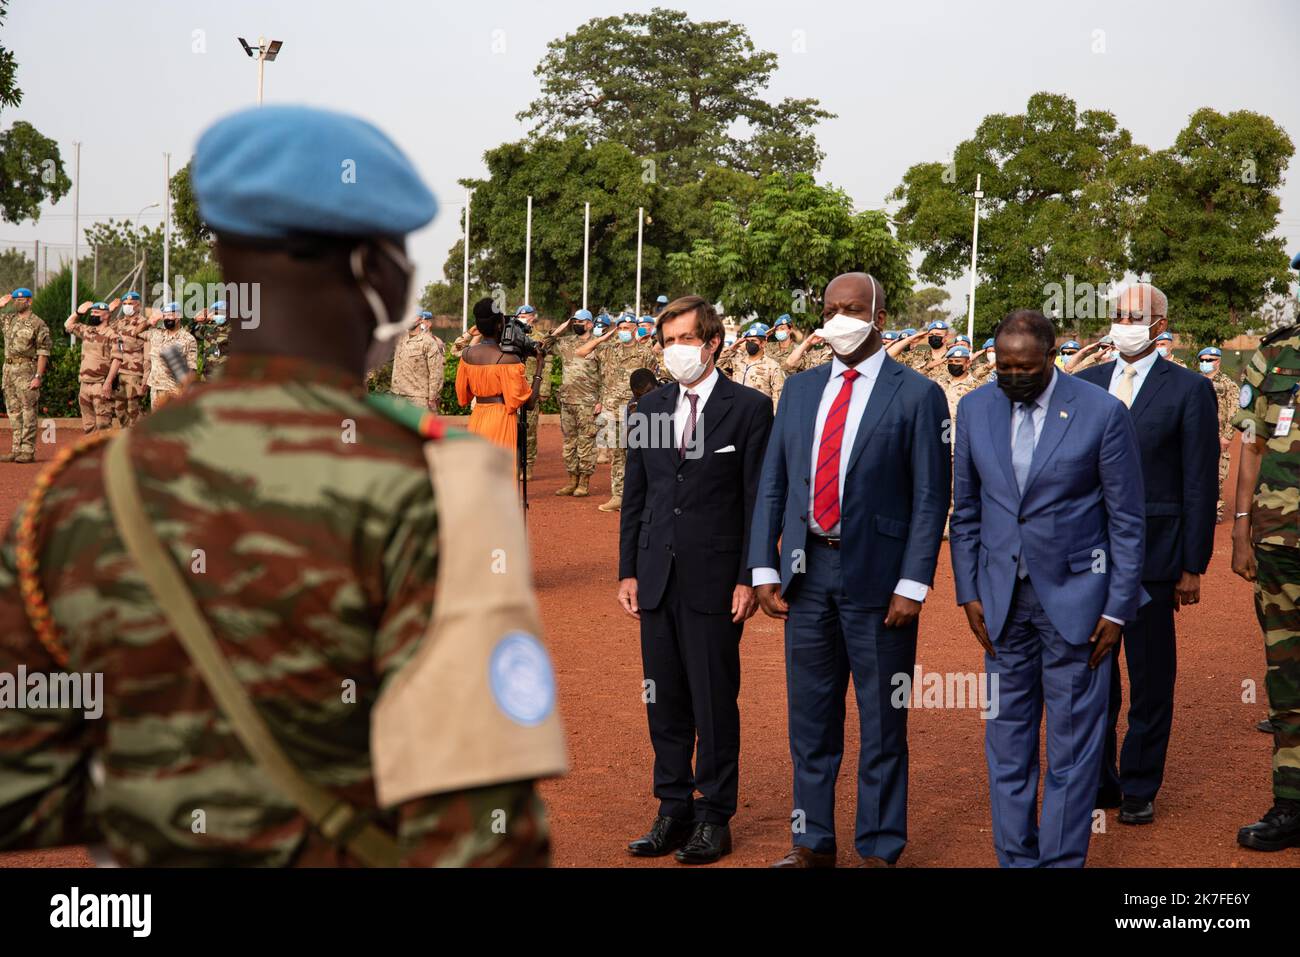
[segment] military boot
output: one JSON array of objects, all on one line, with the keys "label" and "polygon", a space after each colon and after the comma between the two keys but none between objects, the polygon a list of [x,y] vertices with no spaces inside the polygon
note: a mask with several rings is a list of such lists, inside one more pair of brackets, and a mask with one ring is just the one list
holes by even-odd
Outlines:
[{"label": "military boot", "polygon": [[17,452],[11,452],[0,455],[0,462],[14,462],[17,458]]},{"label": "military boot", "polygon": [[577,475],[573,473],[569,473],[569,480],[567,484],[556,490],[555,496],[570,496],[575,494],[579,480]]},{"label": "military boot", "polygon": [[27,452],[23,453],[19,453],[12,458],[12,461],[17,464],[31,464],[35,462],[34,452]]},{"label": "military boot", "polygon": [[605,512],[612,512],[621,510],[621,496],[614,496],[612,495],[610,499],[604,503],[598,506],[598,510]]},{"label": "military boot", "polygon": [[1300,846],[1300,800],[1277,798],[1274,807],[1268,811],[1260,821],[1243,827],[1238,831],[1238,843],[1242,846],[1263,851],[1275,851],[1294,846]]},{"label": "military boot", "polygon": [[576,476],[577,480],[576,487],[572,493],[574,497],[586,497],[590,495],[588,484],[590,477],[589,475]]}]

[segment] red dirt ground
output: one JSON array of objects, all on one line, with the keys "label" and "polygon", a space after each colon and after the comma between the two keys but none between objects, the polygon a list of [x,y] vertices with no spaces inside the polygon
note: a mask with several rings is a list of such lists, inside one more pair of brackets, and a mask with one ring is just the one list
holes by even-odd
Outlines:
[{"label": "red dirt ground", "polygon": [[[551,813],[556,866],[677,866],[671,858],[648,862],[629,858],[623,846],[647,828],[656,810],[651,791],[651,754],[643,703],[637,626],[616,604],[618,515],[595,510],[609,494],[608,466],[599,467],[590,499],[557,498],[552,493],[563,481],[558,425],[544,423],[530,515],[536,584],[559,684],[561,710],[570,744],[570,774],[541,788]],[[1107,811],[1106,829],[1092,838],[1089,861],[1093,866],[1297,866],[1300,850],[1263,855],[1236,846],[1235,829],[1258,818],[1270,804],[1270,738],[1253,728],[1264,714],[1262,645],[1253,611],[1250,586],[1231,574],[1229,525],[1217,530],[1214,559],[1204,582],[1202,603],[1179,618],[1180,659],[1172,746],[1154,826],[1124,827]],[[919,710],[910,715],[910,842],[900,866],[993,866],[982,721],[974,710]],[[735,850],[727,866],[764,866],[784,854],[790,843],[791,768],[786,735],[784,668],[780,626],[760,613],[747,624],[742,650],[740,809],[732,824]],[[927,672],[979,672],[982,656],[955,601],[946,547],[921,621],[918,661]],[[841,866],[857,862],[852,843],[853,791],[857,751],[856,715],[850,688],[845,759],[840,781],[838,827]],[[0,519],[6,520],[37,473],[33,466],[0,465]],[[82,848],[0,855],[0,866],[73,866],[90,864]],[[1259,702],[1243,703],[1243,681],[1257,685]]]}]

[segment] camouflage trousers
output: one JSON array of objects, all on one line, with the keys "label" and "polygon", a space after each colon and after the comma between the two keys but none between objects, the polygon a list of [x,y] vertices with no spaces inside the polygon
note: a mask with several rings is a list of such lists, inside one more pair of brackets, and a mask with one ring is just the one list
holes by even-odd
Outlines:
[{"label": "camouflage trousers", "polygon": [[1216,521],[1221,519],[1225,508],[1224,493],[1224,487],[1228,476],[1231,459],[1231,449],[1221,452],[1218,478],[1219,484],[1218,499],[1216,509]]},{"label": "camouflage trousers", "polygon": [[540,409],[535,409],[527,412],[526,465],[531,468],[537,459],[537,446],[540,415]]},{"label": "camouflage trousers", "polygon": [[432,411],[437,411],[435,407],[435,403],[430,403],[426,396],[409,395],[394,391],[394,395],[420,407],[428,408]]},{"label": "camouflage trousers", "polygon": [[1255,547],[1257,570],[1255,585],[1256,612],[1264,636],[1266,665],[1266,686],[1271,720],[1274,726],[1273,773],[1274,798],[1300,799],[1300,548],[1259,543]]},{"label": "camouflage trousers", "polygon": [[37,426],[39,391],[28,388],[36,372],[36,363],[32,361],[5,361],[3,368],[2,386],[5,402],[12,429],[12,454],[24,457],[34,455]]},{"label": "camouflage trousers", "polygon": [[113,406],[113,414],[124,429],[135,423],[141,415],[144,394],[143,376],[138,374],[123,374],[119,373],[112,400]]},{"label": "camouflage trousers", "polygon": [[595,443],[596,425],[590,402],[578,404],[562,402],[560,409],[563,440],[563,459],[567,475],[590,476],[595,471],[596,450]]},{"label": "camouflage trousers", "polygon": [[82,380],[79,387],[78,402],[82,419],[83,432],[87,434],[98,431],[107,431],[112,427],[113,419],[112,399],[103,397],[102,392],[103,382]]}]

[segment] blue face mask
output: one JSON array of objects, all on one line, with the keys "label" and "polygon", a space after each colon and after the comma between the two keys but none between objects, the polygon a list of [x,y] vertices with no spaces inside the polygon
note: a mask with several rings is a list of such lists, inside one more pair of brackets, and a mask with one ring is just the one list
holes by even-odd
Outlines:
[{"label": "blue face mask", "polygon": [[1214,371],[1214,363],[1211,361],[1203,361],[1199,363],[1200,372],[1207,373]]},{"label": "blue face mask", "polygon": [[594,337],[600,337],[604,335],[607,331],[606,327],[602,326],[594,326],[592,332]]},{"label": "blue face mask", "polygon": [[637,329],[637,338],[643,338],[647,337],[651,334],[651,330],[643,327]]},{"label": "blue face mask", "polygon": [[1157,347],[1157,351],[1162,358],[1167,358],[1169,354],[1169,349],[1165,347]]},{"label": "blue face mask", "polygon": [[783,330],[778,330],[775,334],[775,339],[778,341],[786,341],[789,335],[786,330],[782,329]]},{"label": "blue face mask", "polygon": [[212,317],[212,321],[217,325],[224,325],[226,321],[226,316],[222,315],[219,315]]},{"label": "blue face mask", "polygon": [[630,343],[633,339],[633,333],[629,330],[618,330],[618,340],[624,343]]}]

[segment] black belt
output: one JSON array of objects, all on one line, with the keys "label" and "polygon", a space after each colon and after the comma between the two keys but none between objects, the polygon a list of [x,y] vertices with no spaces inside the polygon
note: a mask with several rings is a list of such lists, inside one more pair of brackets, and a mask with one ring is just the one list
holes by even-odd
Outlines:
[{"label": "black belt", "polygon": [[808,542],[814,544],[818,544],[833,550],[839,550],[841,547],[841,539],[838,537],[829,537],[810,532],[808,535]]},{"label": "black belt", "polygon": [[501,395],[494,395],[490,396],[475,396],[475,403],[504,404],[504,397]]}]

